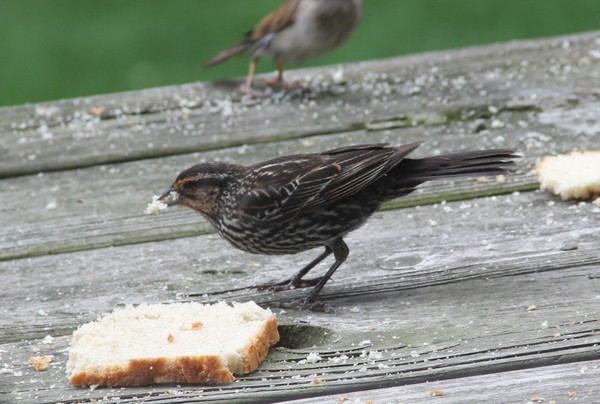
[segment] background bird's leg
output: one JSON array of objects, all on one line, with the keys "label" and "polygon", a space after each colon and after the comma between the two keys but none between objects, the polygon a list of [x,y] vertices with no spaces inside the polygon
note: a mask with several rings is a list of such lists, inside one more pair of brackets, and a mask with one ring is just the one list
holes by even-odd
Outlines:
[{"label": "background bird's leg", "polygon": [[277,78],[273,80],[270,80],[266,81],[266,85],[269,86],[282,86],[284,82],[283,79],[283,63],[278,61],[277,64],[277,72],[278,70]]},{"label": "background bird's leg", "polygon": [[324,286],[333,274],[346,259],[349,253],[349,249],[343,239],[339,238],[333,242],[330,248],[333,253],[335,258],[335,262],[329,269],[324,276],[322,276],[317,284],[306,296],[303,301],[305,303],[314,303],[316,300],[320,292]]},{"label": "background bird's leg", "polygon": [[322,278],[318,278],[303,280],[302,277],[308,273],[313,268],[333,252],[330,247],[326,247],[324,252],[287,280],[277,283],[271,283],[259,286],[258,290],[269,289],[276,291],[312,286],[316,285],[320,282]]},{"label": "background bird's leg", "polygon": [[283,78],[283,69],[284,71],[283,63],[278,61],[277,66],[278,74],[276,79],[266,81],[266,86],[274,86],[283,88],[288,89],[295,89],[304,87],[302,83],[298,81],[290,82],[285,82]]},{"label": "background bird's leg", "polygon": [[242,92],[252,95],[253,91],[254,78],[255,76],[256,71],[256,67],[259,57],[258,55],[253,55],[250,62],[248,75],[245,87],[242,88]]}]

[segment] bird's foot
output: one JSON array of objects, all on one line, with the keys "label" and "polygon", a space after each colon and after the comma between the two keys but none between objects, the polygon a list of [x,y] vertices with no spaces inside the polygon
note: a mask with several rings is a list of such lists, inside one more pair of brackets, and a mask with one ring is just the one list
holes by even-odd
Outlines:
[{"label": "bird's foot", "polygon": [[257,290],[267,290],[271,291],[276,292],[293,289],[304,288],[314,286],[318,284],[321,279],[321,277],[310,279],[304,279],[293,277],[288,279],[281,282],[276,282],[268,283],[263,285],[257,286]]},{"label": "bird's foot", "polygon": [[266,86],[271,87],[275,87],[288,90],[301,89],[305,88],[305,84],[303,82],[299,81],[295,81],[289,82],[279,79],[275,78],[277,79],[267,80],[265,83]]},{"label": "bird's foot", "polygon": [[270,96],[270,92],[265,92],[254,89],[253,87],[243,86],[244,87],[240,87],[240,92],[252,98],[266,98]]}]

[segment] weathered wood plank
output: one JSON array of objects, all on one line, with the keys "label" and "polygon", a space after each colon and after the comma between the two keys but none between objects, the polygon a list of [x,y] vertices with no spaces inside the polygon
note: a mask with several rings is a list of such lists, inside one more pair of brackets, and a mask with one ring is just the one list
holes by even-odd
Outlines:
[{"label": "weathered wood plank", "polygon": [[307,76],[311,90],[306,93],[282,93],[265,100],[246,100],[228,84],[223,89],[213,84],[196,84],[26,106],[0,109],[0,176],[4,177],[186,153],[232,146],[369,128],[436,124],[450,120],[492,115],[496,111],[535,110],[549,106],[564,105],[595,97],[599,75],[599,61],[596,57],[598,33],[534,41],[528,41],[451,51],[344,66],[344,80],[337,83],[331,78],[334,72],[330,68],[310,69],[296,72],[296,76]]},{"label": "weathered wood plank", "polygon": [[600,360],[595,360],[500,373],[443,381],[429,381],[425,383],[351,393],[288,401],[287,404],[330,403],[355,403],[359,404],[374,403],[429,403],[433,402],[441,404],[464,402],[493,403],[533,403],[596,402],[600,396]]},{"label": "weathered wood plank", "polygon": [[[117,389],[81,390],[68,387],[63,374],[67,340],[61,337],[80,324],[120,304],[172,300],[181,292],[231,289],[289,276],[290,269],[309,259],[310,253],[287,257],[251,256],[231,249],[214,235],[27,259],[0,263],[1,278],[14,287],[2,292],[4,326],[0,327],[2,357],[9,370],[0,374],[5,397],[23,402],[67,402],[105,398],[108,403],[137,396],[155,402],[200,401],[200,391],[204,399],[245,402],[321,395],[399,385],[598,358],[600,354],[600,314],[598,310],[600,254],[597,248],[598,215],[589,204],[581,205],[554,203],[543,193],[529,193],[377,213],[371,222],[348,239],[352,254],[333,282],[327,285],[323,294],[337,310],[336,315],[291,310],[280,314],[284,341],[259,371],[223,388],[200,386],[159,386],[148,389]],[[305,291],[274,294],[240,292],[215,296],[235,301],[250,298],[263,302],[298,296]],[[56,355],[51,371],[35,374],[27,358],[39,349],[39,353]],[[300,363],[311,352],[319,352],[323,359],[314,363]],[[50,344],[41,343],[47,333],[57,338]],[[314,374],[322,382],[314,385]],[[526,220],[537,216],[537,223]]]}]

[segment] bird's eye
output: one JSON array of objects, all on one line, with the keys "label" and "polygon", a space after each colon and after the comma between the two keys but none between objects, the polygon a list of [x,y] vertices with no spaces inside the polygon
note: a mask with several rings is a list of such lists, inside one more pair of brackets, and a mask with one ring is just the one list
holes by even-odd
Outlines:
[{"label": "bird's eye", "polygon": [[183,183],[183,188],[186,190],[192,190],[194,187],[194,182],[190,181]]}]

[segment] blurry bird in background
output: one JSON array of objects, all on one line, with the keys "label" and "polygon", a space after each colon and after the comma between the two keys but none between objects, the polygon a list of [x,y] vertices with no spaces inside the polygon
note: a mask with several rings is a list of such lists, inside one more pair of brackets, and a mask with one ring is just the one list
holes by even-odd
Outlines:
[{"label": "blurry bird in background", "polygon": [[246,33],[244,40],[238,44],[221,52],[204,65],[209,68],[247,50],[252,52],[246,85],[242,90],[247,93],[252,93],[253,86],[257,63],[261,56],[267,56],[273,58],[277,64],[278,74],[276,80],[268,81],[266,85],[275,85],[287,88],[301,87],[300,83],[286,83],[283,79],[283,65],[288,62],[300,62],[323,54],[339,46],[347,40],[356,27],[362,15],[362,0],[287,0],[276,9],[261,20],[254,29]]},{"label": "blurry bird in background", "polygon": [[[276,290],[314,286],[299,305],[312,307],[325,283],[347,258],[349,250],[343,239],[350,232],[360,227],[384,202],[412,193],[418,185],[427,181],[463,177],[474,177],[505,174],[517,156],[513,149],[499,149],[467,152],[415,159],[407,158],[422,142],[418,142],[396,147],[385,144],[368,144],[349,146],[318,153],[285,156],[250,166],[243,166],[218,162],[198,164],[180,173],[173,184],[159,199],[169,206],[180,205],[190,207],[209,221],[219,234],[234,246],[247,252],[263,254],[292,254],[324,246],[324,252],[289,279],[282,282],[265,285]],[[302,278],[315,266],[332,253],[335,261],[323,276],[313,279]]]}]

